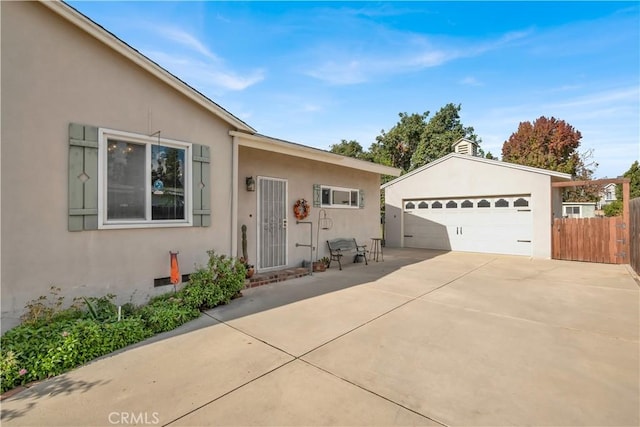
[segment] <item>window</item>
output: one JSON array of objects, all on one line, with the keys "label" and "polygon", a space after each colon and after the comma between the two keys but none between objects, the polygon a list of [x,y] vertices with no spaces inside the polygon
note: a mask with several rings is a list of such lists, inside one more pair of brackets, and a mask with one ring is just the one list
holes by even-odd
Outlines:
[{"label": "window", "polygon": [[419,203],[418,208],[421,209],[426,209],[428,208],[428,204],[424,201],[423,201]]},{"label": "window", "polygon": [[522,198],[518,198],[514,203],[514,207],[527,207],[529,206],[529,202],[526,199]]},{"label": "window", "polygon": [[356,189],[322,186],[321,189],[321,203],[323,207],[327,207],[358,208],[360,199],[360,191]]},{"label": "window", "polygon": [[119,228],[149,226],[162,226],[191,225],[192,221],[190,211],[191,194],[190,190],[191,172],[188,167],[191,163],[191,144],[188,143],[143,135],[100,129],[99,136],[99,206],[98,212],[100,228]]},{"label": "window", "polygon": [[441,209],[442,207],[442,203],[438,201],[437,201],[433,203],[432,204],[432,208],[435,209]]},{"label": "window", "polygon": [[462,202],[461,205],[462,208],[472,208],[474,203],[469,200],[466,200]]},{"label": "window", "polygon": [[412,202],[408,202],[407,204],[406,202],[405,209],[409,210],[411,209],[415,209],[415,204]]},{"label": "window", "polygon": [[565,209],[565,213],[568,215],[579,215],[580,213],[580,206],[566,206]]},{"label": "window", "polygon": [[495,207],[509,207],[509,202],[506,200],[501,198],[495,202]]},{"label": "window", "polygon": [[488,200],[484,199],[483,199],[477,203],[477,207],[480,208],[488,208],[490,207],[490,203]]},{"label": "window", "polygon": [[450,209],[453,208],[457,208],[458,205],[457,204],[455,201],[450,201],[446,204],[446,208]]}]

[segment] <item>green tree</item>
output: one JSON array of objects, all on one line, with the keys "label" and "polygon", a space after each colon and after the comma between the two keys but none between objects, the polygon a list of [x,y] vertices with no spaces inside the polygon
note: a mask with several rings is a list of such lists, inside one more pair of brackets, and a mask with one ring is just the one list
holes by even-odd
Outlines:
[{"label": "green tree", "polygon": [[[630,199],[632,199],[640,197],[640,166],[637,159],[623,175],[624,178],[630,178]],[[616,198],[617,200],[603,207],[605,216],[617,216],[622,215],[623,204],[622,203],[623,199],[622,188],[622,184],[616,184]]]},{"label": "green tree", "polygon": [[477,143],[481,142],[475,133],[473,127],[466,127],[461,123],[460,116],[461,104],[456,105],[449,103],[440,109],[429,121],[424,128],[419,142],[414,153],[412,154],[410,164],[410,169],[413,170],[448,154],[453,151],[452,145],[461,138],[465,138]]},{"label": "green tree", "polygon": [[422,114],[415,113],[410,115],[406,113],[399,113],[400,121],[386,133],[383,129],[380,135],[376,137],[376,141],[370,148],[371,158],[375,162],[399,168],[404,172],[410,170],[412,156],[422,137],[427,125],[426,119],[430,113],[426,112]]},{"label": "green tree", "polygon": [[344,156],[351,157],[364,160],[371,160],[371,157],[369,153],[364,151],[363,147],[355,140],[351,140],[349,141],[342,139],[340,143],[331,145],[329,150],[333,153],[339,154]]}]

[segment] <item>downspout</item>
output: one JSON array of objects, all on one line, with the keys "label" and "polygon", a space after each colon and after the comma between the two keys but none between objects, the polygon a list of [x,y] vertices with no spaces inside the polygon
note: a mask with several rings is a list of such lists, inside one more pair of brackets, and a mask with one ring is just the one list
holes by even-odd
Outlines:
[{"label": "downspout", "polygon": [[239,154],[237,137],[232,135],[232,180],[231,191],[232,195],[231,200],[231,240],[230,257],[237,257],[238,233],[237,234],[238,220],[238,172],[239,164],[238,160]]}]

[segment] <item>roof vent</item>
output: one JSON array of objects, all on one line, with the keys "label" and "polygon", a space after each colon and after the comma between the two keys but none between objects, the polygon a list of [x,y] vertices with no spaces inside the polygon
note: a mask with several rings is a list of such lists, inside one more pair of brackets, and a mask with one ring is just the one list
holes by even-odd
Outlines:
[{"label": "roof vent", "polygon": [[459,154],[475,156],[478,156],[478,151],[477,147],[478,147],[477,143],[464,138],[462,138],[453,144],[454,152]]}]

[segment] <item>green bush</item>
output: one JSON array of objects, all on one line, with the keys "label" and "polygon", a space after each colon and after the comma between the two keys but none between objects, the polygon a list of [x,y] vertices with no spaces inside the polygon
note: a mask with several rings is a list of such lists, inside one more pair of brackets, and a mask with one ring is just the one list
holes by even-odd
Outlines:
[{"label": "green bush", "polygon": [[145,322],[139,317],[122,319],[120,322],[98,322],[92,319],[78,319],[55,322],[38,326],[23,324],[6,332],[0,339],[0,344],[2,348],[0,364],[1,369],[0,376],[0,387],[2,392],[22,384],[58,375],[96,358],[145,339],[153,334],[146,326]]},{"label": "green bush", "polygon": [[198,309],[185,304],[181,298],[171,296],[168,298],[157,298],[151,303],[147,305],[140,310],[140,314],[145,323],[146,327],[155,334],[171,330],[183,324],[200,316],[200,312]]},{"label": "green bush", "polygon": [[190,277],[190,281],[181,292],[184,294],[187,303],[201,310],[215,307],[220,304],[227,304],[233,297],[237,295],[244,286],[246,271],[244,264],[235,258],[230,258],[223,255],[218,255],[212,250],[207,251],[209,258],[207,266],[196,270]]},{"label": "green bush", "polygon": [[27,304],[22,324],[6,332],[0,339],[0,393],[20,385],[58,375],[101,356],[145,339],[157,333],[168,331],[198,317],[203,310],[227,303],[243,289],[246,271],[244,265],[236,259],[217,254],[212,250],[207,252],[209,256],[207,266],[199,269],[191,275],[191,280],[177,293],[169,293],[154,297],[145,306],[137,307],[131,302],[122,306],[121,320],[117,321],[118,311],[113,301],[116,296],[111,294],[103,297],[78,298],[70,308],[63,308],[64,297],[59,296],[60,288],[52,287],[50,291],[52,301],[43,296]]}]

